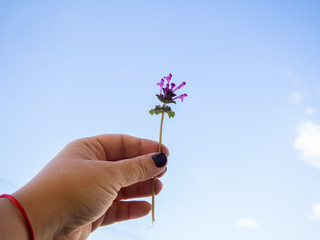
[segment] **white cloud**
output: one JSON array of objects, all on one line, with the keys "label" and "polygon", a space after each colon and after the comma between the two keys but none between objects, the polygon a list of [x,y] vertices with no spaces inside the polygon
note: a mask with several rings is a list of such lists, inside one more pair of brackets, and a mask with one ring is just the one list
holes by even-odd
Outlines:
[{"label": "white cloud", "polygon": [[237,227],[250,229],[257,228],[258,226],[258,224],[254,219],[250,218],[242,218],[238,219],[236,223]]},{"label": "white cloud", "polygon": [[318,125],[308,121],[302,124],[298,127],[298,131],[299,133],[295,140],[294,144],[294,148],[300,151],[303,159],[309,163],[311,165],[316,167],[320,169],[320,125]]},{"label": "white cloud", "polygon": [[303,98],[301,94],[300,93],[296,91],[292,91],[290,95],[290,100],[292,103],[299,104],[302,102]]},{"label": "white cloud", "polygon": [[311,219],[314,220],[320,220],[320,202],[318,203],[314,203],[312,206],[312,212]]},{"label": "white cloud", "polygon": [[307,107],[309,108],[306,108],[305,112],[308,116],[312,116],[316,111],[316,109],[311,107]]}]

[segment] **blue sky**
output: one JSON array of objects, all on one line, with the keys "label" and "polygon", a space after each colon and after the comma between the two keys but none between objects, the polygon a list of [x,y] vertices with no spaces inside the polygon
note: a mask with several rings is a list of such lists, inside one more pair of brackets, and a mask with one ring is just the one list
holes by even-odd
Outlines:
[{"label": "blue sky", "polygon": [[183,239],[262,240],[267,239],[314,240],[320,237],[320,93],[320,22],[318,1],[80,1],[5,1],[0,2],[0,134],[1,171],[0,192],[5,193],[15,191],[29,180],[72,139],[106,133],[123,133],[157,140],[160,121],[159,117],[151,116],[147,113],[157,102],[155,95],[159,90],[155,83],[171,72],[176,83],[187,81],[183,91],[189,95],[182,104],[175,105],[176,118],[165,119],[163,142],[171,149],[167,175],[163,178],[164,188],[156,200],[156,226],[148,230],[152,217],[117,224],[98,230],[89,239]]}]

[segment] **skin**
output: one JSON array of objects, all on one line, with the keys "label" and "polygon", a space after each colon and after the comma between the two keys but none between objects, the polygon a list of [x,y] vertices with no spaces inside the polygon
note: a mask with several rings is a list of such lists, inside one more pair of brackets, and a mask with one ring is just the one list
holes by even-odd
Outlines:
[{"label": "skin", "polygon": [[[158,153],[159,146],[157,142],[125,135],[100,135],[98,136],[76,140],[68,144],[36,177],[23,187],[13,194],[24,208],[31,222],[37,240],[78,240],[87,239],[90,233],[99,227],[131,219],[143,217],[149,213],[151,209],[150,203],[143,201],[134,201],[129,199],[151,196],[152,180],[154,176],[160,177],[165,173],[166,165],[158,169],[151,157]],[[0,198],[0,234],[6,239],[29,239],[27,228],[21,215],[13,204],[8,199]],[[161,181],[157,179],[156,188],[156,195],[160,192],[162,185]],[[168,156],[168,149],[162,145],[162,152]]]}]

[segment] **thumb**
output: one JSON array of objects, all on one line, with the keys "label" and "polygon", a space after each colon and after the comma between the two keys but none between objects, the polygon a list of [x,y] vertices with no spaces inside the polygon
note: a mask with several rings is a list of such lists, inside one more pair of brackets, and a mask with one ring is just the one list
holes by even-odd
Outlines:
[{"label": "thumb", "polygon": [[146,180],[158,175],[164,170],[167,163],[167,156],[163,153],[153,153],[148,154],[129,159],[122,160],[117,162],[114,166],[117,170],[116,171],[120,181],[121,186],[124,187],[129,186],[138,182]]}]

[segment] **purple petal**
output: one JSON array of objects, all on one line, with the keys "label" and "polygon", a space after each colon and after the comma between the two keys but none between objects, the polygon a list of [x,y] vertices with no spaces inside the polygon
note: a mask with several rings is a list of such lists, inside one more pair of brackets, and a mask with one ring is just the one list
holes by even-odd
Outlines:
[{"label": "purple petal", "polygon": [[172,76],[171,72],[168,77],[164,77],[167,81],[168,85],[170,83]]},{"label": "purple petal", "polygon": [[183,103],[184,98],[188,96],[187,94],[183,94],[177,97],[173,98],[173,100],[180,98]]},{"label": "purple petal", "polygon": [[162,78],[160,82],[156,84],[159,85],[161,87],[163,87],[164,83],[164,79]]},{"label": "purple petal", "polygon": [[185,85],[186,85],[186,82],[184,82],[181,84],[172,91],[173,92],[174,92],[179,89]]},{"label": "purple petal", "polygon": [[160,90],[160,94],[161,94],[164,84],[164,79],[162,78],[160,82],[156,84],[159,85],[161,89]]},{"label": "purple petal", "polygon": [[163,97],[164,99],[169,89],[169,84],[166,84],[166,88],[164,89],[164,93]]}]

